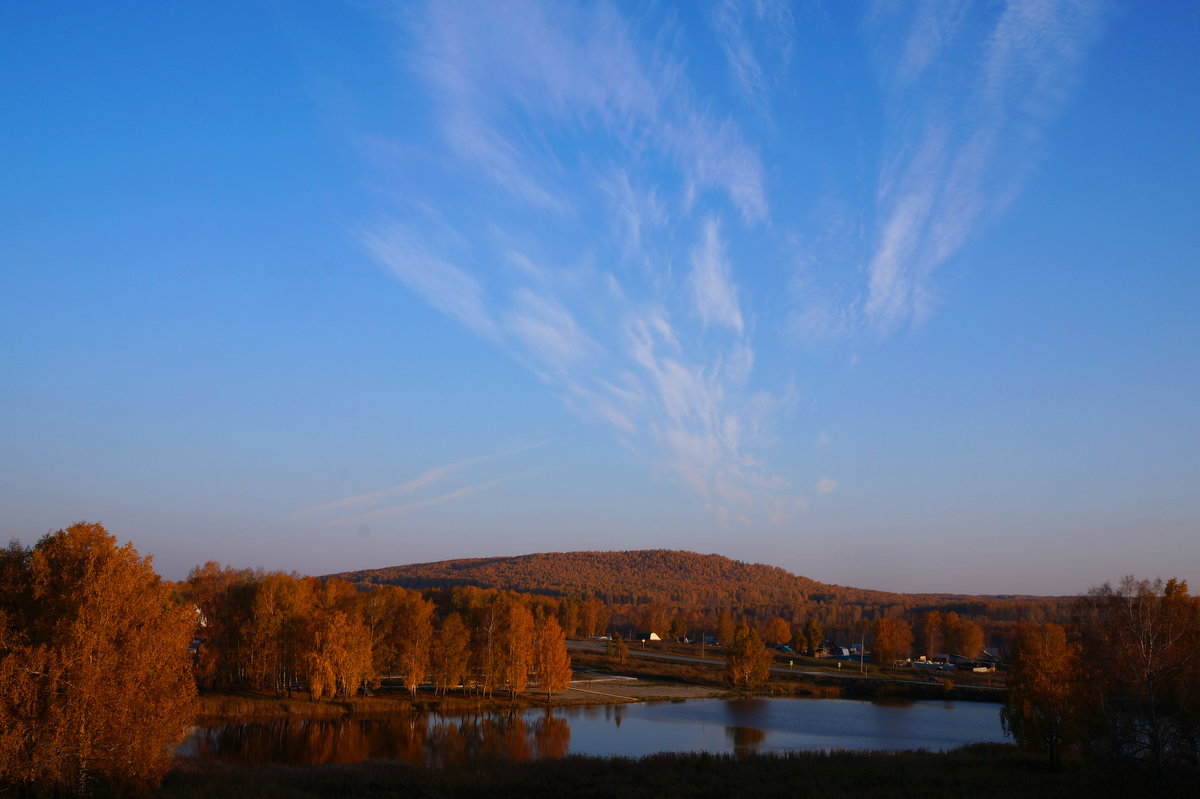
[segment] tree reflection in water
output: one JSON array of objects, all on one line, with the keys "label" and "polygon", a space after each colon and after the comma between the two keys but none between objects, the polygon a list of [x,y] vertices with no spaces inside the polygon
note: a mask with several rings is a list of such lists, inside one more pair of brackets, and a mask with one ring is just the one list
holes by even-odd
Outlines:
[{"label": "tree reflection in water", "polygon": [[426,741],[427,764],[434,766],[458,766],[469,762],[475,749],[472,729],[473,723],[468,719],[456,724],[442,720],[433,723],[428,729]]},{"label": "tree reflection in water", "polygon": [[753,753],[763,741],[766,736],[764,731],[758,728],[741,726],[726,726],[726,733],[732,741],[735,754],[742,755]]},{"label": "tree reflection in water", "polygon": [[545,715],[536,721],[534,729],[535,756],[539,759],[558,759],[564,757],[568,752],[571,733],[569,724],[566,719],[554,716],[547,707]]},{"label": "tree reflection in water", "polygon": [[188,744],[189,756],[207,760],[220,760],[251,764],[283,763],[300,764],[350,763],[375,758],[386,758],[419,765],[444,766],[462,765],[481,758],[517,761],[562,757],[569,751],[570,723],[548,711],[530,725],[519,713],[451,718],[416,713],[379,719],[348,719],[330,720],[288,719],[196,729]]},{"label": "tree reflection in water", "polygon": [[388,759],[426,765],[455,767],[483,759],[523,760],[560,757],[573,752],[606,755],[635,755],[670,749],[742,753],[771,749],[796,751],[835,748],[890,750],[921,747],[943,750],[970,743],[1003,740],[995,707],[977,703],[914,702],[898,707],[844,700],[777,699],[744,701],[704,700],[680,704],[524,709],[470,714],[412,713],[370,719],[334,720],[282,719],[268,723],[226,725],[196,729],[178,750],[183,757],[250,763],[313,764]]}]

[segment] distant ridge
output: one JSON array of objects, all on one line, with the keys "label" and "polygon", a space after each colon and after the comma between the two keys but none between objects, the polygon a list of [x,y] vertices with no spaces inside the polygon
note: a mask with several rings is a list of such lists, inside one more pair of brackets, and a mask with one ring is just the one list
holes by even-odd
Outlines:
[{"label": "distant ridge", "polygon": [[575,594],[599,597],[614,603],[635,603],[657,599],[670,602],[715,605],[729,603],[756,605],[783,605],[825,600],[853,593],[855,600],[885,603],[899,595],[824,584],[771,565],[743,563],[721,555],[659,549],[653,550],[557,552],[504,557],[460,559],[396,566],[330,575],[357,583],[398,585],[416,589],[473,586],[563,596]]}]

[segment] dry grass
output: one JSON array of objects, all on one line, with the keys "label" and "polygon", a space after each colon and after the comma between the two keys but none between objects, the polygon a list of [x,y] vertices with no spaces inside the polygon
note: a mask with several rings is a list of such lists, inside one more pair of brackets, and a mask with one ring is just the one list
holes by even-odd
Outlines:
[{"label": "dry grass", "polygon": [[1068,763],[1062,773],[1050,773],[1044,763],[1005,745],[978,745],[946,753],[854,753],[733,756],[702,754],[662,754],[639,759],[579,757],[540,761],[480,761],[441,770],[375,760],[357,764],[310,767],[267,766],[259,768],[213,763],[181,762],[168,776],[159,795],[168,799],[189,799],[212,796],[251,796],[281,799],[315,799],[319,797],[361,797],[365,799],[439,797],[597,797],[631,799],[639,797],[824,797],[844,795],[962,799],[992,799],[1085,796],[1097,799],[1144,796],[1195,797],[1197,784],[1175,774],[1161,793],[1153,792],[1148,776],[1136,769]]}]

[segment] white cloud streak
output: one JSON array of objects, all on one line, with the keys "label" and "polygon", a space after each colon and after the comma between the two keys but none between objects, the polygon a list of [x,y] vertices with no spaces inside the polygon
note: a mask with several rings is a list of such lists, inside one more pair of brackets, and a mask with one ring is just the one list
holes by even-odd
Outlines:
[{"label": "white cloud streak", "polygon": [[595,346],[570,313],[554,299],[537,293],[527,288],[522,288],[515,293],[513,306],[506,316],[505,323],[510,332],[539,360],[561,370],[580,360]]},{"label": "white cloud streak", "polygon": [[[582,416],[608,424],[635,450],[650,442],[651,456],[718,509],[750,504],[779,488],[750,450],[762,441],[766,414],[783,406],[748,390],[754,359],[719,221],[725,215],[752,227],[766,222],[769,212],[761,159],[732,118],[715,113],[688,82],[686,62],[673,51],[671,23],[649,35],[604,2],[587,8],[521,0],[514,4],[432,2],[401,20],[412,46],[406,62],[427,86],[444,152],[445,176],[470,194],[498,189],[515,212],[510,220],[487,219],[482,232],[462,220],[457,198],[439,199],[420,186],[405,199],[418,208],[430,208],[449,232],[404,222],[378,226],[362,237],[366,250],[430,305],[498,346],[562,395],[567,405]],[[597,269],[592,253],[575,253],[580,262],[568,268],[545,250],[544,229],[582,228],[585,241],[613,240],[615,257]],[[702,230],[685,270],[674,270],[670,223],[697,226]],[[608,163],[581,162],[576,140],[602,140]],[[757,24],[777,21],[787,5],[760,3],[747,17]],[[671,317],[700,319],[703,343]],[[791,46],[786,38],[773,43],[776,54]]]},{"label": "white cloud streak", "polygon": [[974,71],[962,69],[961,49],[970,47],[963,16],[972,10],[970,4],[922,3],[907,28],[897,58],[884,58],[885,82],[892,86],[895,113],[916,131],[902,136],[879,180],[878,204],[881,222],[874,251],[868,262],[868,293],[862,308],[868,324],[884,334],[907,322],[924,319],[933,305],[930,278],[935,269],[956,253],[1012,199],[1037,157],[1037,147],[1047,122],[1054,116],[1076,79],[1087,45],[1096,37],[1106,14],[1106,4],[1075,0],[1010,0],[993,22]]},{"label": "white cloud streak", "polygon": [[731,268],[725,256],[718,223],[715,219],[705,220],[701,243],[692,251],[692,265],[691,284],[697,313],[706,324],[714,323],[723,325],[740,333],[743,329],[743,321],[738,303],[737,292],[731,277]]},{"label": "white cloud streak", "polygon": [[[380,489],[350,496],[304,508],[288,517],[293,520],[325,516],[343,511],[375,505],[393,498],[419,492],[442,481],[461,469],[495,459],[502,458],[542,446],[543,442],[497,452],[464,458],[449,464],[434,467],[409,480]],[[442,502],[463,494],[451,491]],[[407,505],[421,506],[422,500]]]},{"label": "white cloud streak", "polygon": [[439,505],[464,497],[505,482],[505,478],[499,478],[461,488],[447,493],[410,502],[383,507],[326,522],[326,527],[354,524],[405,515],[422,509]]},{"label": "white cloud streak", "polygon": [[[792,30],[794,23],[791,4],[785,0],[725,0],[716,4],[711,16],[712,26],[718,37],[736,85],[744,95],[758,103],[764,103],[764,96],[778,75],[785,74],[793,45]],[[770,68],[764,66],[764,61],[768,62]]]},{"label": "white cloud streak", "polygon": [[715,119],[690,101],[681,68],[665,51],[643,57],[626,22],[606,3],[585,10],[553,3],[433,2],[414,39],[424,43],[414,57],[415,64],[435,89],[440,103],[444,137],[455,154],[484,171],[491,181],[532,206],[564,215],[574,209],[563,173],[554,166],[565,155],[548,142],[530,136],[530,129],[549,124],[584,130],[598,127],[633,153],[649,145],[672,158],[690,187],[723,189],[747,221],[764,220],[768,210],[761,162],[732,121]]},{"label": "white cloud streak", "polygon": [[363,244],[375,259],[386,267],[412,290],[435,308],[486,338],[494,338],[496,333],[495,325],[486,307],[484,289],[476,279],[464,271],[427,251],[419,242],[420,238],[404,226],[392,223],[377,231],[367,232],[362,235]]},{"label": "white cloud streak", "polygon": [[[763,460],[776,423],[795,403],[792,389],[767,391],[756,385],[755,301],[770,302],[771,278],[793,266],[760,262],[760,256],[794,248],[778,240],[760,147],[779,137],[768,103],[786,88],[796,26],[791,4],[774,0],[722,0],[706,17],[734,86],[739,114],[716,104],[680,43],[692,31],[671,12],[626,15],[605,1],[586,6],[519,0],[513,3],[429,2],[395,17],[407,42],[401,57],[424,87],[433,124],[419,136],[420,159],[438,178],[393,190],[407,208],[361,236],[365,250],[433,308],[495,345],[557,392],[574,412],[612,427],[620,441],[692,488],[719,519],[767,518],[780,525],[807,505]],[[870,210],[861,217],[837,207],[805,242],[833,254],[804,252],[781,288],[800,298],[779,332],[817,347],[864,332],[885,335],[922,319],[937,304],[933,274],[1003,208],[1036,158],[1036,144],[1071,84],[1104,12],[1073,0],[1011,0],[998,10],[960,0],[921,0],[915,6],[877,4],[864,31],[877,42],[886,126],[880,166],[866,169]],[[830,283],[828,262],[853,266]],[[729,253],[755,252],[752,270]],[[837,489],[826,477],[812,489],[819,495]]]}]

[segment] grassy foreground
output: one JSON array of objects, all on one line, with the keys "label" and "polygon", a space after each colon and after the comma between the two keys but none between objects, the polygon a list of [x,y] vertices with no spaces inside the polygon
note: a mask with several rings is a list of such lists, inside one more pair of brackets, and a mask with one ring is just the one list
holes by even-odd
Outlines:
[{"label": "grassy foreground", "polygon": [[385,761],[323,766],[278,766],[254,767],[180,760],[157,794],[168,799],[189,799],[213,796],[250,796],[283,799],[418,797],[622,797],[784,797],[875,796],[961,799],[1075,797],[1196,796],[1196,783],[1169,783],[1162,794],[1142,771],[1067,764],[1062,773],[1050,773],[1043,762],[1024,755],[1010,745],[974,745],[948,753],[854,753],[729,756],[702,754],[659,754],[636,760],[570,756],[564,759],[520,762],[482,761],[451,768],[426,768]]}]

